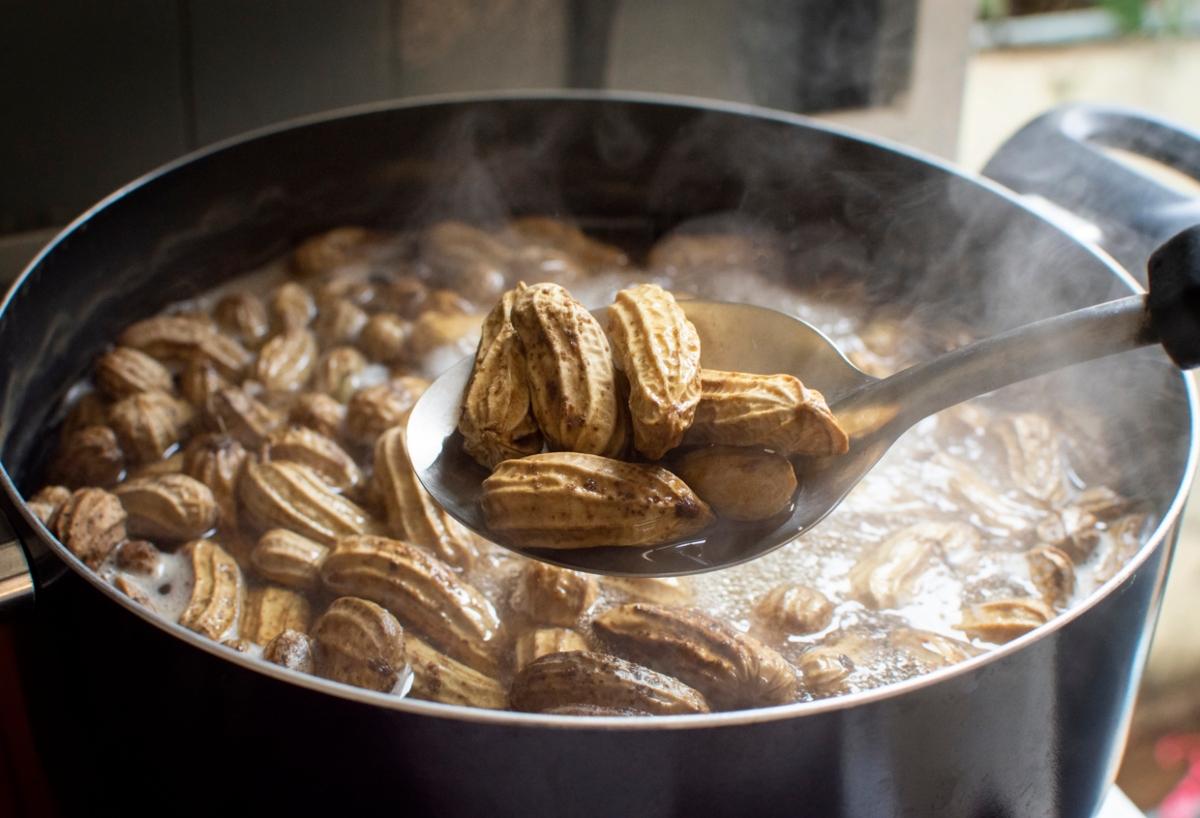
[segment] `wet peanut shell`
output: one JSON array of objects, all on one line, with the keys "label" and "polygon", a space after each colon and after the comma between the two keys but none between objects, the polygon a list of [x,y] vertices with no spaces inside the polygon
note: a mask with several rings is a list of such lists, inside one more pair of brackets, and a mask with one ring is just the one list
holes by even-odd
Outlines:
[{"label": "wet peanut shell", "polygon": [[343,537],[321,566],[321,576],[326,587],[334,593],[362,597],[383,605],[405,624],[450,656],[486,674],[494,675],[497,667],[497,652],[503,637],[501,622],[492,604],[474,587],[461,578],[451,567],[420,548],[403,542],[375,536]]},{"label": "wet peanut shell", "polygon": [[508,698],[513,709],[529,712],[560,711],[564,708],[599,708],[659,715],[691,714],[708,712],[709,708],[702,694],[677,679],[618,657],[587,651],[573,651],[548,654],[528,664],[514,677]]},{"label": "wet peanut shell", "polygon": [[312,635],[315,645],[315,669],[319,675],[350,685],[383,692],[392,692],[408,673],[404,631],[393,615],[380,606],[367,600],[350,597],[342,597],[334,601],[313,626]]},{"label": "wet peanut shell", "polygon": [[778,653],[757,640],[697,610],[657,606],[643,603],[631,603],[607,610],[593,619],[593,628],[598,637],[618,654],[679,679],[703,693],[715,708],[732,709],[788,703],[795,700],[797,689],[796,670]]},{"label": "wet peanut shell", "polygon": [[820,392],[806,387],[795,377],[787,374],[763,375],[705,369],[701,371],[701,397],[685,439],[688,444],[717,444],[767,448],[786,455],[828,456],[848,452],[849,438],[830,410]]},{"label": "wet peanut shell", "polygon": [[616,454],[614,439],[625,409],[619,403],[609,342],[596,319],[562,287],[552,284],[538,284],[521,290],[512,308],[512,321],[525,352],[532,411],[551,449],[597,454]]},{"label": "wet peanut shell", "polygon": [[694,536],[714,521],[712,511],[679,478],[660,467],[622,462],[601,456],[556,451],[503,462],[483,483],[482,506],[490,530],[498,537],[523,546],[562,548],[656,545]]},{"label": "wet peanut shell", "polygon": [[671,294],[655,284],[644,284],[619,291],[608,313],[608,333],[616,360],[628,379],[630,392],[628,402],[634,437],[634,447],[649,460],[658,460],[680,443],[691,424],[701,396],[700,339],[695,329]]}]

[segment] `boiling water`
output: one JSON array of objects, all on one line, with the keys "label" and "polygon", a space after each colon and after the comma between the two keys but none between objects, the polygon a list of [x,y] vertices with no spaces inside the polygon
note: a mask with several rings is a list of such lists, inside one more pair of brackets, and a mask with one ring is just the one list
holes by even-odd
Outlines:
[{"label": "boiling water", "polygon": [[[783,583],[800,583],[821,591],[835,604],[832,622],[821,631],[773,642],[793,662],[813,645],[853,641],[853,671],[836,693],[875,687],[931,669],[933,665],[888,641],[897,628],[914,628],[962,641],[968,638],[958,628],[966,604],[1008,597],[1039,597],[1024,556],[1030,542],[951,489],[956,464],[966,465],[999,491],[1009,515],[1033,523],[1051,513],[1013,488],[987,424],[1009,410],[1000,398],[976,402],[977,413],[958,407],[921,422],[907,433],[832,515],[805,537],[750,563],[680,580],[679,585],[694,594],[692,604],[743,630],[756,630],[752,608],[769,590]],[[635,282],[654,281],[680,295],[759,303],[800,317],[821,329],[850,356],[883,372],[910,364],[921,353],[905,342],[888,349],[871,343],[882,323],[857,289],[802,294],[770,277],[744,269],[718,276],[684,276],[629,270],[600,273],[570,284],[573,294],[591,309],[610,303],[616,291]],[[970,521],[983,536],[984,548],[963,561],[944,554],[926,566],[893,607],[875,611],[853,597],[849,575],[853,567],[904,526],[931,520]],[[179,554],[165,553],[153,576],[125,575],[147,595],[160,615],[176,621],[186,606],[192,586],[190,562]],[[466,575],[508,617],[507,598],[523,559],[493,546]],[[1089,560],[1076,566],[1076,587],[1068,604],[1092,592],[1136,548],[1137,542],[1118,541],[1100,524],[1100,542]],[[210,311],[222,295],[240,290],[264,294],[289,277],[284,258],[195,299],[172,306],[171,312]],[[340,275],[386,276],[410,242],[405,237],[378,246],[374,256]],[[477,338],[469,336],[416,362],[413,372],[431,378],[473,350]],[[964,339],[961,326],[917,327],[889,317],[882,325],[925,338],[940,338],[948,347]],[[391,374],[386,366],[371,365],[357,377],[357,388],[384,382]],[[612,584],[601,583],[601,596],[592,612],[628,598]],[[1068,459],[1068,492],[1079,493],[1096,476],[1079,474]],[[112,558],[98,570],[108,579],[117,575]],[[1050,411],[1025,401],[1018,409],[1025,412]],[[313,610],[320,612],[329,598],[315,596]],[[369,454],[359,451],[360,464],[369,472]],[[236,626],[221,639],[236,637]],[[90,387],[82,383],[71,398]],[[827,694],[807,690],[801,697]],[[491,304],[477,304],[482,314]]]}]

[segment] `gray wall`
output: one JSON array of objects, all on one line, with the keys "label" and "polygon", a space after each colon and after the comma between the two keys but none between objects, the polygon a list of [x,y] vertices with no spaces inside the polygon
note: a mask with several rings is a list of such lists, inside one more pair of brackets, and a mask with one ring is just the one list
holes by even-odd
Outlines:
[{"label": "gray wall", "polygon": [[[897,76],[905,76],[915,0],[412,0],[0,0],[0,180],[0,237],[63,224],[115,187],[189,150],[250,129],[303,114],[377,100],[450,90],[592,86],[683,92],[802,110],[834,107],[871,102],[872,87],[894,94]],[[849,97],[830,77],[848,77],[868,89]]]},{"label": "gray wall", "polygon": [[393,35],[399,2],[368,0],[336,3],[319,0],[4,0],[0,5],[0,96],[7,110],[0,134],[0,234],[64,222],[112,188],[192,148],[259,126],[309,112],[394,96]]}]

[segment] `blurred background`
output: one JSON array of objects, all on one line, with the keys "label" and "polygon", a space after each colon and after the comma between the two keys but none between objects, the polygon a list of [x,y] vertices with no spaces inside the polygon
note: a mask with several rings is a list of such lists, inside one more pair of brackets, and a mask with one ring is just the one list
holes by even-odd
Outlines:
[{"label": "blurred background", "polygon": [[[672,92],[751,103],[802,113],[891,138],[979,171],[1002,142],[1033,117],[1062,102],[1091,101],[1130,105],[1200,132],[1200,0],[654,0],[349,0],[335,4],[319,0],[0,0],[0,98],[6,109],[0,141],[0,285],[8,282],[57,229],[114,188],[187,151],[285,119],[334,108],[430,93],[521,88],[606,88]],[[1200,501],[1185,527],[1119,784],[1138,806],[1171,818],[1200,814],[1200,643],[1193,624],[1200,620]],[[1200,197],[1197,183],[1142,162],[1138,165],[1186,194]],[[0,677],[0,699],[12,692]]]}]

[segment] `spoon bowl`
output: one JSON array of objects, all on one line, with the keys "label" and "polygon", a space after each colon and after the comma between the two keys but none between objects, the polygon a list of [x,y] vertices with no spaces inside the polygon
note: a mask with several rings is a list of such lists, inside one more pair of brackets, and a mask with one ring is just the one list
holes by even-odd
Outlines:
[{"label": "spoon bowl", "polygon": [[[462,451],[462,438],[456,428],[462,396],[473,367],[473,357],[464,359],[442,374],[424,393],[410,415],[407,437],[410,457],[422,484],[451,516],[478,533],[524,555],[564,567],[590,572],[623,576],[671,576],[701,573],[757,558],[789,542],[833,509],[816,512],[802,485],[792,509],[762,523],[717,524],[697,538],[656,546],[567,549],[530,548],[507,542],[488,530],[480,504],[483,481],[490,473]],[[746,304],[693,300],[678,302],[700,335],[703,365],[707,368],[770,374],[784,372],[800,375],[805,384],[822,392],[830,402],[876,380],[853,366],[826,335],[803,320],[769,309]],[[840,458],[795,458],[802,477],[807,465]],[[592,311],[604,325],[607,308]]]}]

